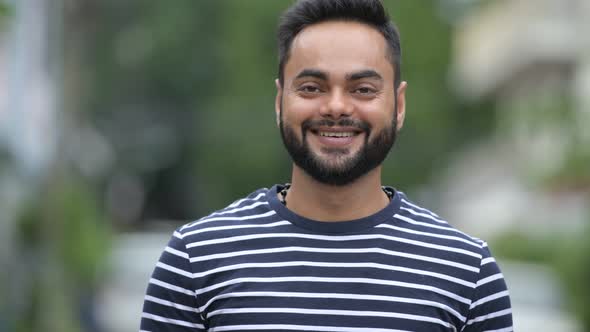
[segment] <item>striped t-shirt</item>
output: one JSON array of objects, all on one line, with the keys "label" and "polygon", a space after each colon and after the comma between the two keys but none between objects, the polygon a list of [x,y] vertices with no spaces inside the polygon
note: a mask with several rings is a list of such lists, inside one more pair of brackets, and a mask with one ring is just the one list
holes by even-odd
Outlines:
[{"label": "striped t-shirt", "polygon": [[184,226],[175,231],[157,264],[148,285],[141,322],[141,331],[325,331],[342,332],[419,331],[512,331],[512,318],[509,296],[503,277],[485,242],[458,231],[435,214],[412,203],[402,192],[396,192],[389,205],[375,214],[358,220],[339,222],[319,222],[296,215],[278,201],[277,192],[282,186],[276,185],[270,189],[261,189],[219,211]]}]

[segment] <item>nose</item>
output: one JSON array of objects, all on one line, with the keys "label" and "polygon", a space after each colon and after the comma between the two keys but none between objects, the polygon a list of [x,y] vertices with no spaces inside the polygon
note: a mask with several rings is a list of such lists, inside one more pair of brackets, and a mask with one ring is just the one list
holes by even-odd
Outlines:
[{"label": "nose", "polygon": [[335,119],[342,117],[347,117],[351,115],[354,109],[353,105],[348,98],[345,92],[339,89],[335,89],[327,96],[328,98],[324,104],[320,108],[320,115],[323,117],[327,117]]}]

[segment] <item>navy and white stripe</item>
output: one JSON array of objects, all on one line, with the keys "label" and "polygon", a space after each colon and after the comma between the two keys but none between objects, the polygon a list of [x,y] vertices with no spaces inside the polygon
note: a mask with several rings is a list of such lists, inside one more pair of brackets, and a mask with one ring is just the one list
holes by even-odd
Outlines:
[{"label": "navy and white stripe", "polygon": [[149,282],[141,322],[141,331],[381,331],[512,331],[512,319],[508,292],[502,275],[485,242],[458,231],[437,215],[413,203],[399,191],[386,208],[369,217],[347,222],[318,222],[296,215],[279,202],[276,195],[279,185],[269,189],[261,189],[219,211],[179,228],[164,250]]}]

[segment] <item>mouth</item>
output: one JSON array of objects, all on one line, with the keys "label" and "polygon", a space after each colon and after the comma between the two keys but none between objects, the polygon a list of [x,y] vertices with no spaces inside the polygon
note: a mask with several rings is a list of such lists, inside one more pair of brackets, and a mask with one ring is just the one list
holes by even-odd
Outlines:
[{"label": "mouth", "polygon": [[351,137],[356,136],[364,132],[362,130],[355,127],[349,126],[345,127],[341,126],[320,126],[315,128],[310,128],[310,131],[314,134],[318,136],[327,137],[337,137],[335,138],[344,137]]},{"label": "mouth", "polygon": [[309,130],[316,138],[320,144],[327,147],[338,148],[342,148],[347,147],[353,144],[356,140],[355,138],[364,132],[356,128],[332,127],[327,127],[321,128],[313,128]]},{"label": "mouth", "polygon": [[359,134],[359,132],[350,131],[346,132],[323,131],[322,131],[318,131],[314,134],[324,137],[330,137],[343,138],[355,136]]}]

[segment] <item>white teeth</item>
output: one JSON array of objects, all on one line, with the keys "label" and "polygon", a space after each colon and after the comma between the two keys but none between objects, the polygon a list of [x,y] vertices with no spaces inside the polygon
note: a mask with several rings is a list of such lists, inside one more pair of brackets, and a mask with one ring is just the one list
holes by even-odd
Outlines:
[{"label": "white teeth", "polygon": [[355,133],[353,132],[319,132],[320,137],[321,136],[328,137],[349,137],[354,136]]}]

